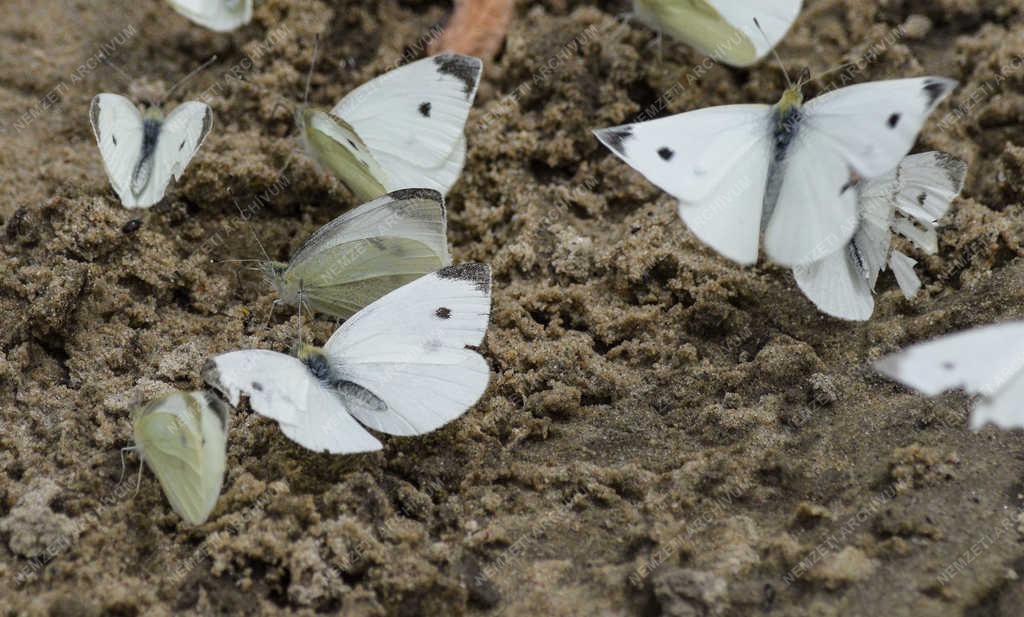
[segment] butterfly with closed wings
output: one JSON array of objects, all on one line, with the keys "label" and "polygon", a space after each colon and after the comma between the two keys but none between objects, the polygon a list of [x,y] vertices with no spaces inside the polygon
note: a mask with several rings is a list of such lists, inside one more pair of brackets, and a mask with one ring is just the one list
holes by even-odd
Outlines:
[{"label": "butterfly with closed wings", "polygon": [[[639,21],[656,30],[668,34],[716,60],[738,67],[750,66],[763,57],[780,41],[795,21],[801,9],[802,0],[761,0],[754,2],[743,0],[633,0],[635,15]],[[761,33],[754,25],[755,18],[760,25]]]},{"label": "butterfly with closed wings", "polygon": [[304,147],[309,155],[330,171],[361,200],[368,201],[389,192],[405,188],[426,187],[446,195],[461,174],[466,155],[464,126],[475,97],[483,64],[478,58],[454,54],[440,54],[402,66],[386,73],[352,91],[328,112],[304,106],[295,115]]},{"label": "butterfly with closed wings", "polygon": [[879,275],[887,266],[892,269],[901,290],[908,300],[914,297],[922,285],[914,270],[915,260],[891,246],[892,233],[903,235],[926,254],[934,254],[938,248],[937,222],[947,211],[952,201],[961,191],[966,173],[966,163],[942,152],[928,152],[907,156],[894,171],[874,180],[859,182],[854,188],[858,196],[859,220],[853,237],[846,244],[822,249],[831,252],[828,257],[794,268],[793,273],[800,290],[823,312],[842,319],[867,320],[874,310],[873,291]]},{"label": "butterfly with closed wings", "polygon": [[304,447],[318,452],[339,453],[369,452],[382,448],[381,443],[362,426],[391,435],[408,436],[431,432],[463,414],[481,397],[489,381],[489,366],[474,348],[482,343],[490,317],[490,267],[476,262],[445,267],[384,295],[347,320],[321,348],[302,344],[296,357],[267,350],[245,350],[226,353],[212,358],[203,369],[203,378],[236,406],[244,392],[254,412],[276,421],[286,436]]},{"label": "butterfly with closed wings", "polygon": [[185,392],[176,391],[132,411],[133,432],[136,450],[157,477],[167,498],[176,512],[191,525],[199,525],[205,521],[216,504],[223,482],[226,463],[226,438],[228,426],[228,407],[216,394],[201,391]]},{"label": "butterfly with closed wings", "polygon": [[305,307],[343,320],[390,291],[450,264],[446,235],[446,212],[442,195],[433,189],[401,189],[351,210],[322,227],[305,242],[288,263],[265,261],[260,266],[278,293],[280,301],[288,305]]},{"label": "butterfly with closed wings", "polygon": [[873,179],[890,172],[909,152],[929,113],[954,89],[956,81],[940,77],[923,77],[863,83],[828,92],[804,104],[802,92],[804,77],[788,88],[776,105],[741,104],[707,108],[636,124],[630,124],[594,131],[599,140],[621,159],[678,200],[678,214],[697,237],[724,256],[743,265],[756,263],[762,232],[768,256],[781,265],[792,267],[819,260],[823,238],[842,245],[852,238],[858,217],[855,179]]}]

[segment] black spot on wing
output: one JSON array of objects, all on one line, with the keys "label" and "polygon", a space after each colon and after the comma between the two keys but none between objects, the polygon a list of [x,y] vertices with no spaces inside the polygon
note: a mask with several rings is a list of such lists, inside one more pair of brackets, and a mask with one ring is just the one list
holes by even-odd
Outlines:
[{"label": "black spot on wing", "polygon": [[253,381],[251,384],[252,389],[258,392],[262,392],[263,391],[263,387],[261,383]]},{"label": "black spot on wing", "polygon": [[657,151],[659,156],[666,161],[670,161],[674,156],[675,152],[670,148],[666,147],[661,148]]},{"label": "black spot on wing", "polygon": [[955,369],[955,367],[954,363],[948,361],[944,361],[941,366],[944,370],[951,371]]},{"label": "black spot on wing", "polygon": [[598,137],[606,145],[622,156],[626,156],[624,143],[629,139],[633,137],[633,129],[631,125],[627,125],[619,127],[605,129],[598,131]]},{"label": "black spot on wing", "polygon": [[889,116],[887,122],[887,126],[892,129],[894,129],[898,126],[901,116],[899,113],[894,113]]},{"label": "black spot on wing", "polygon": [[118,143],[115,135],[111,135],[112,142],[115,147]]},{"label": "black spot on wing", "polygon": [[434,57],[434,61],[440,73],[449,75],[463,82],[463,91],[468,101],[475,93],[483,64],[478,58],[456,54],[441,54]]},{"label": "black spot on wing", "polygon": [[917,201],[919,205],[924,206],[926,202],[927,198],[927,194],[928,193],[922,192],[917,196]]},{"label": "black spot on wing", "polygon": [[943,152],[935,152],[935,158],[937,163],[945,172],[953,187],[958,190],[961,189],[967,172],[967,166],[964,161],[956,157]]},{"label": "black spot on wing", "polygon": [[418,109],[420,114],[425,117],[429,118],[432,106],[430,102],[421,103]]},{"label": "black spot on wing", "polygon": [[446,307],[439,307],[435,312],[435,316],[441,319],[448,320],[451,316],[451,310]]},{"label": "black spot on wing", "polygon": [[848,190],[855,186],[857,183],[856,179],[851,178],[841,187],[840,191],[840,195],[843,195]]},{"label": "black spot on wing", "polygon": [[475,284],[478,290],[484,293],[490,293],[491,275],[489,265],[474,262],[448,266],[437,271],[437,276],[443,279],[450,279],[470,281]]}]

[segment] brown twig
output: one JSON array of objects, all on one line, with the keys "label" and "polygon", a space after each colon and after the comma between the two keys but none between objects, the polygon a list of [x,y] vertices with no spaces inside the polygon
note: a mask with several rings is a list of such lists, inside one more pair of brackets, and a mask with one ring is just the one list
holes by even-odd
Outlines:
[{"label": "brown twig", "polygon": [[475,56],[485,60],[493,59],[501,47],[513,16],[514,0],[456,0],[454,11],[448,24],[442,35],[430,45],[430,53],[452,52]]}]

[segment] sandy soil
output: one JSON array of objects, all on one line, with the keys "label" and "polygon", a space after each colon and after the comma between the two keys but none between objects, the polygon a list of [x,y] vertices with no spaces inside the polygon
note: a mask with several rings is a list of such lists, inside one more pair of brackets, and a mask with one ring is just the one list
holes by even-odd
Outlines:
[{"label": "sandy soil", "polygon": [[[776,101],[785,83],[771,62],[748,71],[703,65],[701,55],[666,40],[659,63],[652,31],[615,22],[626,2],[519,2],[506,46],[487,70],[467,131],[470,160],[450,199],[451,242],[456,260],[487,260],[495,271],[493,320],[484,349],[493,370],[492,386],[478,406],[440,432],[420,439],[388,439],[382,453],[350,457],[310,454],[244,407],[233,416],[225,490],[207,524],[184,528],[147,470],[136,496],[134,480],[118,484],[131,404],[168,389],[200,387],[199,369],[208,355],[249,346],[286,350],[295,342],[297,317],[282,310],[263,328],[274,295],[258,275],[226,259],[257,258],[260,251],[234,205],[253,209],[252,230],[273,257],[285,258],[311,231],[355,204],[349,194],[300,155],[282,177],[277,174],[296,144],[291,121],[318,32],[323,40],[309,101],[328,107],[347,91],[421,49],[449,6],[447,2],[266,0],[250,26],[223,36],[194,27],[159,2],[75,2],[6,0],[0,8],[0,247],[0,612],[6,615],[445,615],[888,616],[1017,615],[1024,598],[1024,437],[1019,432],[967,431],[964,396],[921,399],[872,374],[869,361],[915,340],[1024,315],[1021,188],[1024,165],[1024,2],[984,0],[813,0],[779,51],[795,70],[805,65],[817,72],[857,59],[856,81],[934,73],[958,78],[962,85],[923,131],[917,150],[942,149],[970,162],[967,186],[944,223],[939,255],[922,259],[923,292],[912,302],[904,301],[890,274],[882,278],[874,320],[856,325],[824,317],[799,293],[788,271],[769,265],[740,269],[705,249],[680,223],[671,201],[597,144],[590,128],[717,104]],[[214,53],[220,59],[175,98],[209,95],[215,127],[180,185],[148,213],[123,210],[108,185],[87,119],[88,100],[100,90],[154,96]],[[129,86],[95,57],[103,48],[135,81]],[[312,338],[323,342],[333,324],[314,324]]]}]

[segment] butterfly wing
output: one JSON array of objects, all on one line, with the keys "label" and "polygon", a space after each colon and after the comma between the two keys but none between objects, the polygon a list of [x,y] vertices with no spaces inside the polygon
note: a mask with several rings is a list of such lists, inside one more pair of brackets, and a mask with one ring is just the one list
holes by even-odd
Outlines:
[{"label": "butterfly wing", "polygon": [[281,297],[286,303],[297,304],[300,287],[303,300],[314,310],[340,318],[345,318],[392,290],[451,263],[446,238],[446,215],[442,194],[430,189],[403,189],[362,205],[320,228],[298,251],[281,277]]},{"label": "butterfly wing", "polygon": [[990,396],[984,396],[977,403],[972,412],[969,425],[972,430],[977,430],[990,422],[1002,428],[1008,429],[1015,428],[1024,428],[1024,370],[1021,370],[1008,380],[1004,387]]},{"label": "butterfly wing", "polygon": [[820,260],[793,269],[794,278],[802,292],[823,312],[842,319],[860,321],[867,320],[873,312],[874,303],[868,278],[851,255],[853,247],[847,246]]},{"label": "butterfly wing", "polygon": [[206,104],[199,102],[187,102],[180,105],[162,121],[153,156],[152,173],[138,197],[138,207],[148,207],[160,201],[163,197],[172,177],[178,181],[212,127],[212,112]]},{"label": "butterfly wing", "polygon": [[205,521],[216,504],[223,482],[226,460],[227,410],[218,400],[208,398],[201,392],[177,392],[152,403],[136,414],[133,425],[136,443],[148,465],[157,477],[173,509],[191,525],[198,525]]},{"label": "butterfly wing", "polygon": [[879,360],[874,366],[879,372],[928,396],[934,396],[946,390],[962,389],[971,394],[991,395],[1003,389],[1014,375],[1021,371],[1024,366],[1024,322],[1017,321],[977,328],[911,346],[902,351]]},{"label": "butterfly wing", "polygon": [[762,207],[771,153],[769,135],[770,107],[765,105],[735,105],[702,109],[645,122],[595,130],[595,136],[621,159],[678,200],[680,216],[697,237],[723,255],[741,264],[751,264],[757,262]]},{"label": "butterfly wing", "polygon": [[223,32],[232,30],[251,21],[253,10],[253,0],[168,0],[174,10],[197,24],[215,31]]},{"label": "butterfly wing", "polygon": [[473,348],[482,342],[488,324],[490,309],[490,268],[484,264],[469,263],[447,267],[409,283],[374,302],[347,321],[333,334],[324,348],[335,376],[356,386],[343,395],[352,413],[367,427],[392,435],[417,435],[431,431],[460,416],[480,398],[490,381],[487,361]]},{"label": "butterfly wing", "polygon": [[142,153],[143,133],[143,116],[131,101],[119,95],[104,93],[93,97],[90,108],[90,119],[108,178],[124,207],[138,207],[138,201],[131,191],[132,175]]},{"label": "butterfly wing", "polygon": [[384,171],[387,191],[415,187],[433,188],[445,195],[457,179],[464,155],[457,155],[457,149],[465,147],[463,134],[464,126],[474,99],[482,70],[482,62],[476,58],[455,54],[440,54],[397,68],[359,87],[344,98],[330,112],[349,125],[365,144],[373,158]]},{"label": "butterfly wing", "polygon": [[246,394],[252,409],[261,415],[276,421],[286,436],[304,447],[318,452],[341,453],[367,452],[381,449],[381,444],[352,418],[337,394],[315,378],[298,358],[266,350],[244,350],[219,355],[210,360],[203,370],[204,380],[211,386],[222,392],[232,405],[238,405],[242,393]]}]

